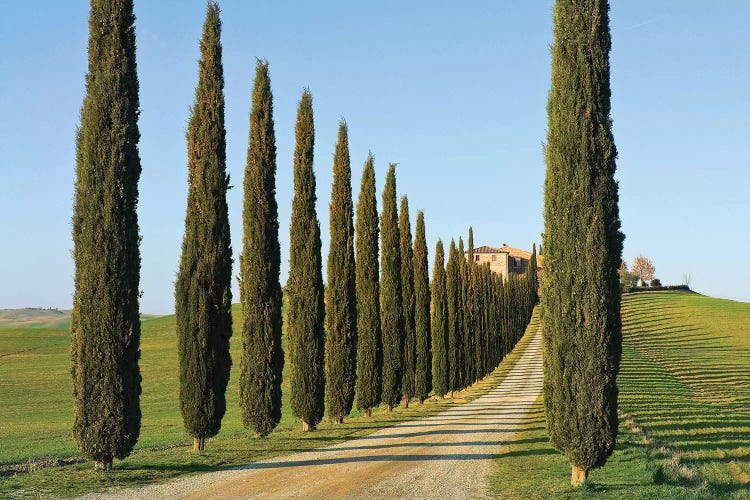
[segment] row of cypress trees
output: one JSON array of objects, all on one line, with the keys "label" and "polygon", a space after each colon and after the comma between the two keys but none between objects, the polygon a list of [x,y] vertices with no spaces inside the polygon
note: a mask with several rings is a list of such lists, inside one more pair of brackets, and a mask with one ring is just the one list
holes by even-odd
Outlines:
[{"label": "row of cypress trees", "polygon": [[490,271],[489,264],[478,265],[473,259],[473,232],[470,228],[468,252],[464,253],[461,237],[457,246],[454,239],[450,243],[447,262],[442,241],[437,242],[433,269],[431,321],[432,363],[432,383],[435,394],[442,396],[463,389],[489,374],[512,349],[523,334],[538,300],[538,285],[536,251],[535,247],[525,275],[510,275],[505,281],[501,276]]},{"label": "row of cypress trees", "polygon": [[[326,411],[340,424],[355,404],[367,415],[382,402],[389,410],[414,398],[421,402],[433,391],[441,396],[471,384],[492,370],[520,336],[533,306],[530,277],[503,280],[463,257],[463,243],[452,244],[446,269],[441,241],[437,244],[432,287],[429,282],[424,213],[418,212],[413,240],[406,196],[397,207],[395,163],[389,167],[382,195],[382,213],[378,216],[373,156],[369,154],[363,171],[355,224],[346,122],[341,121],[334,159],[327,286],[323,286],[320,228],[315,208],[313,97],[306,89],[299,103],[294,160],[294,196],[290,229],[290,263],[287,324],[292,412],[313,430]],[[138,89],[132,0],[91,0],[88,82],[77,136],[76,195],[73,223],[76,292],[71,327],[71,360],[75,405],[74,436],[82,453],[107,470],[114,459],[129,455],[140,431],[139,313],[138,296],[140,261],[137,215],[138,181],[141,169],[138,151]],[[218,4],[209,1],[200,46],[199,77],[187,130],[188,190],[184,237],[175,289],[181,413],[196,450],[203,450],[206,438],[218,434],[226,408],[225,394],[232,362],[228,345],[232,334],[231,249],[226,193],[231,184],[226,169],[221,23]],[[259,437],[267,436],[280,421],[282,372],[286,360],[281,346],[282,310],[278,209],[275,197],[276,152],[272,96],[267,62],[258,60],[252,96],[247,161],[244,174],[243,239],[240,261],[240,299],[242,311],[239,403],[243,424]]]}]

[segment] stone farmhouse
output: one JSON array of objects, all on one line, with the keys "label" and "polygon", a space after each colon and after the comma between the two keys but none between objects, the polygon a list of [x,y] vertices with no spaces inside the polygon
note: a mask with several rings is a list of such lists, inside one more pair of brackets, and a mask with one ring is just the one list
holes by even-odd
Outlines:
[{"label": "stone farmhouse", "polygon": [[[474,247],[474,259],[477,264],[481,265],[488,263],[492,272],[502,275],[504,280],[511,274],[524,274],[530,262],[531,252],[511,247],[504,243],[498,248],[487,246]],[[537,255],[537,266],[541,271],[543,261],[542,256]],[[465,258],[468,258],[468,252],[465,252]]]}]

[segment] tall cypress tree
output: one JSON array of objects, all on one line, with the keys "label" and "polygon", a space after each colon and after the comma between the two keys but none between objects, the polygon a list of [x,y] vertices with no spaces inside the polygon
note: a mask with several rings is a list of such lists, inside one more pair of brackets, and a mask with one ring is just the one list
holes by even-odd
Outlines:
[{"label": "tall cypress tree", "polygon": [[462,366],[460,378],[460,389],[469,386],[474,380],[474,349],[473,344],[475,333],[473,321],[476,304],[473,295],[471,285],[472,282],[469,275],[470,271],[473,271],[474,263],[469,264],[465,255],[463,239],[459,237],[458,249],[460,276],[459,282],[462,325],[462,342],[460,349],[462,360]]},{"label": "tall cypress tree", "polygon": [[404,333],[401,276],[400,240],[396,196],[395,164],[390,164],[383,193],[381,220],[381,275],[380,304],[383,345],[382,391],[381,399],[389,411],[398,404],[402,397],[401,388],[403,369],[402,357]]},{"label": "tall cypress tree", "polygon": [[282,329],[282,290],[279,282],[280,260],[278,209],[275,196],[276,152],[273,113],[273,100],[267,62],[258,60],[252,96],[248,152],[244,180],[243,219],[243,247],[240,259],[240,296],[242,308],[242,351],[240,363],[239,400],[243,425],[253,431],[257,437],[267,436],[279,423],[281,416],[281,389],[284,354],[281,343]]},{"label": "tall cypress tree", "polygon": [[367,415],[371,416],[371,409],[379,405],[382,386],[382,344],[381,333],[378,247],[379,231],[373,154],[369,154],[364,166],[356,213],[356,270],[357,330],[357,364],[356,389],[357,407]]},{"label": "tall cypress tree", "polygon": [[539,285],[538,280],[538,269],[537,258],[536,245],[534,242],[533,247],[532,254],[530,258],[529,266],[527,271],[529,276],[530,288],[531,288],[530,292],[532,301],[535,305],[539,300],[538,293],[538,289]]},{"label": "tall cypress tree", "polygon": [[480,266],[476,264],[474,256],[473,228],[469,227],[468,240],[468,247],[467,292],[468,296],[467,313],[469,317],[467,332],[471,331],[468,355],[472,358],[473,371],[469,373],[470,377],[470,383],[480,379],[484,376],[482,360],[484,344],[484,320],[483,316],[486,305],[483,294],[482,272]]},{"label": "tall cypress tree", "polygon": [[414,275],[414,289],[415,309],[414,313],[415,327],[415,359],[414,382],[414,394],[421,403],[426,399],[432,389],[431,366],[430,301],[430,290],[427,248],[425,232],[424,215],[422,211],[418,211],[413,249]]},{"label": "tall cypress tree", "polygon": [[464,260],[464,256],[459,253],[453,240],[451,240],[448,261],[446,267],[446,285],[448,329],[448,388],[453,398],[453,392],[461,389],[463,380],[462,375],[464,366],[463,351],[463,307],[461,269],[460,260]]},{"label": "tall cypress tree", "polygon": [[320,230],[315,208],[316,196],[315,176],[313,170],[314,134],[312,96],[306,88],[299,104],[296,126],[296,145],[294,155],[294,193],[290,231],[290,259],[289,276],[286,288],[289,296],[288,307],[288,336],[291,370],[290,394],[292,411],[303,423],[303,430],[314,430],[324,413],[324,290],[323,286]]},{"label": "tall cypress tree", "polygon": [[86,92],[81,111],[81,124],[76,137],[76,178],[72,236],[74,244],[75,288],[71,321],[71,372],[73,380],[74,412],[73,435],[81,453],[105,469],[110,469],[113,458],[121,459],[129,455],[139,436],[141,413],[139,402],[141,377],[138,365],[140,354],[139,286],[140,270],[139,232],[137,218],[138,184],[141,168],[138,150],[139,132],[137,121],[139,108],[133,5],[132,0],[92,0],[90,11]]},{"label": "tall cypress tree", "polygon": [[330,209],[330,247],[327,266],[326,309],[325,365],[326,373],[325,395],[327,411],[336,423],[342,423],[345,415],[349,414],[353,406],[356,376],[356,293],[354,247],[353,207],[351,183],[351,171],[346,123],[342,120],[339,124],[338,139],[334,155],[333,170],[333,182]]},{"label": "tall cypress tree", "polygon": [[437,241],[433,269],[433,279],[431,291],[431,300],[432,306],[431,315],[432,381],[435,394],[442,397],[450,391],[449,336],[448,300],[446,286],[446,270],[444,266],[444,250],[442,240]]},{"label": "tall cypress tree", "polygon": [[194,450],[203,451],[206,437],[212,437],[219,432],[226,407],[225,393],[231,366],[229,339],[232,334],[231,302],[232,254],[226,197],[229,181],[226,169],[222,51],[220,39],[221,27],[219,5],[209,1],[200,45],[199,80],[187,132],[188,154],[188,199],[181,259],[175,287],[175,306],[178,342],[180,386],[180,407],[186,431],[194,438]]},{"label": "tall cypress tree", "polygon": [[542,293],[542,327],[544,343],[544,391],[548,428],[552,444],[566,456],[572,465],[572,484],[578,487],[585,479],[589,471],[603,465],[614,449],[618,425],[616,380],[621,356],[620,292],[618,278],[622,247],[618,206],[618,186],[614,179],[616,155],[610,113],[609,53],[611,44],[607,0],[556,0],[554,12],[554,42],[552,50],[552,81],[548,107],[548,135],[546,147],[545,214],[544,248],[545,254],[545,276]]},{"label": "tall cypress tree", "polygon": [[406,196],[402,196],[400,205],[399,218],[400,251],[401,257],[401,282],[403,313],[403,329],[404,333],[403,346],[402,403],[408,408],[409,401],[415,395],[414,388],[416,361],[415,314],[414,273],[414,258],[409,213],[408,200]]}]

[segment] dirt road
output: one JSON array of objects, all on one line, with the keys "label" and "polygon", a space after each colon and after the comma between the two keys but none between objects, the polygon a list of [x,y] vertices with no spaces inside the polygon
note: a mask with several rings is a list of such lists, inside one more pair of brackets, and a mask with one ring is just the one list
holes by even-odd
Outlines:
[{"label": "dirt road", "polygon": [[541,337],[538,333],[503,383],[474,401],[422,420],[408,422],[378,431],[370,435],[329,447],[253,463],[238,469],[203,474],[156,485],[108,493],[107,498],[392,498],[488,498],[488,477],[492,471],[492,461],[507,448],[525,415],[541,391],[542,379],[541,352]]}]

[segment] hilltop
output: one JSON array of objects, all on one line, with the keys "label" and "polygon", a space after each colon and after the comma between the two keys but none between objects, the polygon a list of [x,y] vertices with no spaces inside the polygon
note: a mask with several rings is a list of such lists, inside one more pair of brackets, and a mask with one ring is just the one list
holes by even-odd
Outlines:
[{"label": "hilltop", "polygon": [[55,308],[28,307],[20,309],[0,309],[0,328],[69,328],[70,324],[70,310],[62,310]]}]

